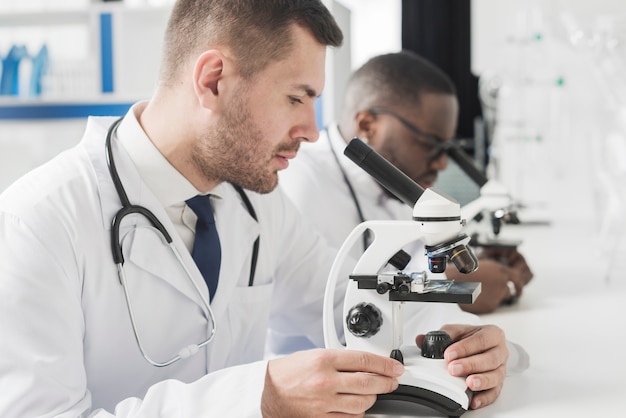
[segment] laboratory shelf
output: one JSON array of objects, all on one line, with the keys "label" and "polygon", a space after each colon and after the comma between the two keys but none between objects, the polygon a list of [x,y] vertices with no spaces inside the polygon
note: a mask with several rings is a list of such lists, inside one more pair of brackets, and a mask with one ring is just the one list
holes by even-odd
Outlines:
[{"label": "laboratory shelf", "polygon": [[20,102],[17,101],[9,103],[0,103],[0,120],[26,120],[49,119],[64,119],[83,118],[89,116],[120,116],[126,113],[133,103],[129,101],[109,102],[36,102],[32,101]]},{"label": "laboratory shelf", "polygon": [[[24,44],[18,39],[38,39],[42,37],[41,43],[48,46],[51,55],[45,87],[41,92],[21,91],[29,79],[29,67],[20,68],[18,81],[8,80],[20,87],[17,94],[0,95],[0,122],[17,121],[77,119],[89,116],[117,116],[125,114],[135,101],[144,99],[150,95],[157,81],[157,70],[149,74],[137,68],[157,69],[161,63],[162,34],[166,26],[171,6],[147,7],[126,7],[122,1],[102,3],[98,0],[90,0],[88,7],[76,8],[52,7],[48,10],[0,11],[0,26],[4,35],[16,37],[10,42],[17,45]],[[85,53],[72,58],[61,58],[53,53],[67,46],[63,43],[68,37],[67,32],[57,32],[57,26],[84,26]]]},{"label": "laboratory shelf", "polygon": [[66,11],[60,10],[40,11],[0,12],[0,27],[13,27],[36,26],[53,26],[78,23],[83,24],[87,22],[92,13],[89,9],[82,10],[68,10]]}]

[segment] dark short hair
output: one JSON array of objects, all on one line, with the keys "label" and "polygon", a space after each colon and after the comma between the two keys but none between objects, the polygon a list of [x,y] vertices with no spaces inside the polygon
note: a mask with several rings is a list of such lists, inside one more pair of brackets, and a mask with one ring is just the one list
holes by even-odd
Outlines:
[{"label": "dark short hair", "polygon": [[225,46],[231,50],[243,77],[249,79],[266,67],[270,62],[284,58],[290,51],[292,44],[291,29],[293,22],[310,31],[318,42],[327,46],[340,46],[343,41],[343,35],[331,13],[320,0],[178,0],[174,6],[165,32],[163,62],[161,77],[164,82],[176,78],[178,67],[192,55],[198,54],[212,46]]},{"label": "dark short hair", "polygon": [[354,72],[349,79],[346,91],[344,108],[348,112],[353,112],[375,106],[399,106],[419,107],[420,97],[425,93],[445,94],[456,95],[456,89],[450,78],[439,68],[426,59],[410,51],[404,50],[399,52],[380,55],[373,57]]}]

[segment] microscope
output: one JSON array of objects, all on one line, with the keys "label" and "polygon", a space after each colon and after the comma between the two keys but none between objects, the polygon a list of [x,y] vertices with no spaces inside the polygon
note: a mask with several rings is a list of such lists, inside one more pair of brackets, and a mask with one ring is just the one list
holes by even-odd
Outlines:
[{"label": "microscope", "polygon": [[505,186],[494,180],[489,180],[474,164],[470,157],[461,149],[459,145],[455,144],[447,149],[448,156],[469,176],[480,189],[480,196],[462,207],[461,214],[468,222],[475,221],[479,224],[484,218],[484,214],[488,213],[492,233],[482,237],[477,231],[472,234],[471,245],[477,247],[505,247],[514,248],[519,245],[521,241],[511,240],[507,241],[498,237],[503,223],[516,224],[520,223],[516,210],[516,205]]},{"label": "microscope", "polygon": [[[323,319],[325,344],[329,348],[359,350],[392,357],[404,364],[405,372],[399,379],[399,387],[392,393],[379,395],[377,399],[408,401],[427,406],[451,417],[458,417],[468,410],[472,395],[465,383],[465,378],[450,376],[442,354],[450,342],[450,337],[443,331],[428,332],[420,349],[413,341],[405,345],[403,339],[402,306],[409,302],[473,303],[480,293],[482,284],[475,282],[458,282],[429,279],[427,271],[407,273],[403,271],[411,258],[400,249],[417,239],[424,242],[429,272],[442,273],[450,260],[462,274],[476,270],[478,262],[468,245],[471,237],[461,232],[464,224],[459,203],[442,193],[429,188],[425,190],[358,138],[354,138],[345,149],[344,154],[362,168],[395,196],[413,208],[413,221],[366,221],[358,225],[348,236],[339,250],[330,271],[325,294]],[[334,295],[338,279],[350,250],[366,231],[370,232],[374,239],[359,259],[349,276],[343,309],[345,345],[339,340],[333,314]],[[384,268],[389,264],[398,269],[394,271]]]}]

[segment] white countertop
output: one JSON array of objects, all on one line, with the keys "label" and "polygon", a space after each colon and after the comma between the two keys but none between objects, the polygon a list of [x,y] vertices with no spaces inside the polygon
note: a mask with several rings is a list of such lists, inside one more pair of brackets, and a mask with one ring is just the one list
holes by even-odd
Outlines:
[{"label": "white countertop", "polygon": [[[485,408],[465,413],[463,417],[472,418],[495,417],[597,417],[620,416],[624,413],[623,398],[626,394],[626,282],[626,273],[621,274],[619,267],[626,272],[626,257],[618,256],[617,267],[608,281],[604,276],[600,258],[595,248],[596,240],[590,224],[569,222],[561,224],[505,226],[502,233],[503,237],[523,239],[520,249],[534,273],[534,279],[526,288],[522,297],[515,306],[500,308],[497,312],[483,316],[484,322],[496,324],[504,329],[509,340],[521,344],[530,354],[530,368],[521,374],[508,377],[500,397],[495,403]],[[385,401],[374,407],[366,416],[370,418],[418,416],[423,417],[440,417],[433,410],[403,402]]]}]

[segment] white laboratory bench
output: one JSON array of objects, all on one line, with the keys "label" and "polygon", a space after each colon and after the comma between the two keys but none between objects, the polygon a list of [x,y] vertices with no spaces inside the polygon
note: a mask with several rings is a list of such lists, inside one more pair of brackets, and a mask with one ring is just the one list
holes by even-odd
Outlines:
[{"label": "white laboratory bench", "polygon": [[[516,305],[501,308],[494,313],[483,316],[484,322],[498,325],[506,331],[508,339],[523,345],[530,355],[530,368],[521,374],[507,377],[501,395],[495,403],[482,409],[466,412],[463,418],[510,417],[597,417],[622,416],[626,414],[623,400],[626,393],[626,284],[619,271],[608,280],[604,277],[598,256],[593,247],[595,241],[591,223],[570,221],[545,225],[532,225],[504,226],[502,234],[506,237],[523,239],[520,249],[534,273],[533,279]],[[433,410],[403,402],[385,401],[375,406],[365,417],[371,418],[398,417],[442,417]],[[626,269],[626,258],[621,259],[619,263]]]}]

